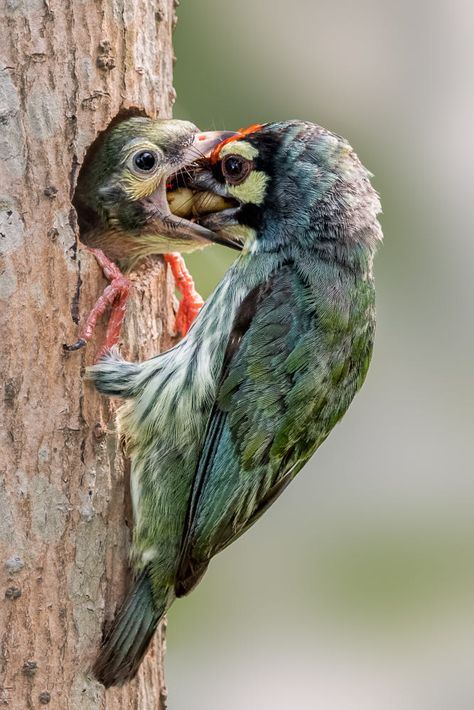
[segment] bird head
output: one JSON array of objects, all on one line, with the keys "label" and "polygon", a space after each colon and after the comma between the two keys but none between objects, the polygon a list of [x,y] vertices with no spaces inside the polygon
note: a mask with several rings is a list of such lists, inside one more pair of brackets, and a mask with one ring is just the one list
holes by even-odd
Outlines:
[{"label": "bird head", "polygon": [[[82,167],[74,199],[82,238],[85,243],[103,248],[111,258],[130,260],[147,254],[174,251],[190,251],[213,242],[222,243],[226,241],[202,225],[172,214],[167,201],[166,188],[170,176],[179,172],[207,154],[220,142],[233,134],[229,132],[214,132],[202,133],[190,122],[178,120],[166,120],[135,117],[117,123],[101,135]],[[229,238],[229,246],[238,246]],[[216,208],[225,204],[221,198]]]},{"label": "bird head", "polygon": [[218,144],[193,173],[191,182],[194,187],[211,192],[233,202],[231,207],[199,219],[201,224],[218,233],[242,239],[245,243],[244,251],[267,251],[301,249],[331,250],[340,254],[355,247],[372,251],[382,234],[376,217],[380,209],[379,198],[370,183],[370,175],[345,139],[309,122],[294,120],[275,123],[253,125],[228,137]]}]

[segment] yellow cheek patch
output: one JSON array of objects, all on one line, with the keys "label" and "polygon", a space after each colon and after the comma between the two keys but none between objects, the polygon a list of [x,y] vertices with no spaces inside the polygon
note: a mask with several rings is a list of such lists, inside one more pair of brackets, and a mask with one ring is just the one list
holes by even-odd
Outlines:
[{"label": "yellow cheek patch", "polygon": [[156,190],[161,179],[162,175],[159,173],[149,178],[145,177],[141,178],[133,174],[126,169],[126,171],[121,180],[120,183],[129,198],[134,201],[141,199],[150,195]]},{"label": "yellow cheek patch", "polygon": [[262,204],[265,196],[268,177],[263,171],[252,171],[247,178],[242,184],[233,186],[228,184],[228,194],[243,203],[250,203],[258,205]]},{"label": "yellow cheek patch", "polygon": [[245,245],[244,249],[247,248],[250,242],[253,241],[256,235],[256,231],[254,229],[244,225],[233,225],[225,228],[225,232],[235,236],[240,239],[244,241]]},{"label": "yellow cheek patch", "polygon": [[221,159],[227,155],[238,155],[250,160],[254,158],[258,155],[258,151],[256,148],[246,141],[234,141],[230,142],[223,146],[219,153],[219,159]]}]

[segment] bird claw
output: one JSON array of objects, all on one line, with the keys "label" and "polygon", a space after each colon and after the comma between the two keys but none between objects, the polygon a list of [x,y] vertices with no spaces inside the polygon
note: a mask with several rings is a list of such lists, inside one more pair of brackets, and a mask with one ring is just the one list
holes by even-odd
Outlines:
[{"label": "bird claw", "polygon": [[62,347],[65,351],[70,352],[78,350],[85,346],[87,342],[84,338],[79,338],[76,342],[70,345],[64,343]]},{"label": "bird claw", "polygon": [[[98,320],[104,313],[108,306],[112,306],[112,312],[109,319],[106,336],[97,356],[99,358],[118,343],[126,310],[126,306],[131,285],[129,279],[123,275],[117,265],[113,262],[99,249],[89,248],[89,252],[93,253],[105,276],[110,282],[91,310],[81,331],[80,338],[73,344],[63,344],[64,351],[69,352],[77,351],[86,345],[91,339]],[[193,280],[187,269],[183,257],[179,254],[173,253],[164,255],[164,259],[171,269],[177,288],[183,296],[176,317],[176,328],[182,337],[186,334],[205,303],[195,289]]]},{"label": "bird claw", "polygon": [[89,248],[89,252],[93,253],[105,276],[110,282],[91,310],[82,328],[80,336],[74,344],[63,344],[63,349],[67,352],[79,350],[87,344],[92,337],[97,322],[109,306],[112,306],[112,312],[108,324],[105,340],[99,352],[98,358],[119,342],[121,329],[125,315],[127,302],[131,285],[129,279],[123,275],[117,265],[113,262],[99,249]]}]

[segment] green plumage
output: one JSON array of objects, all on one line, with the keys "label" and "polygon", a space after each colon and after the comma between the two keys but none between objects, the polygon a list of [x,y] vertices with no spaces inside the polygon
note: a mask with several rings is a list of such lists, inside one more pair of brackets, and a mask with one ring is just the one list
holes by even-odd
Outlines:
[{"label": "green plumage", "polygon": [[143,570],[136,580],[132,590],[116,618],[108,639],[106,648],[94,665],[94,672],[96,676],[101,678],[106,685],[113,684],[119,673],[121,677],[133,677],[137,671],[141,660],[151,640],[160,617],[164,612],[166,608],[157,608],[154,599],[151,581],[147,571]]},{"label": "green plumage", "polygon": [[[368,286],[363,282],[352,290],[349,286],[354,305],[350,318],[331,302],[320,287],[320,309],[313,297],[319,286],[303,280],[293,262],[280,268],[259,291],[264,294],[237,351],[230,361],[217,394],[217,400],[205,435],[195,479],[185,542],[181,552],[180,581],[187,576],[186,570],[206,565],[210,558],[247,530],[297,473],[343,415],[364,377],[372,345],[373,325],[367,318],[367,307],[358,308],[362,293]],[[355,358],[354,345],[359,341],[363,341],[363,351]]]},{"label": "green plumage", "polygon": [[[234,143],[235,155],[239,158],[239,143],[246,142],[241,154],[252,155],[252,169],[269,175],[264,198],[259,203],[245,200],[245,180],[239,184],[239,209],[217,215],[227,233],[234,225],[252,228],[254,236],[209,300],[186,338],[174,349],[140,365],[128,364],[111,355],[90,372],[101,392],[130,398],[120,413],[120,425],[133,461],[132,483],[135,517],[133,556],[136,570],[150,580],[157,620],[176,597],[186,594],[199,582],[211,558],[248,529],[286,487],[342,417],[365,378],[372,350],[375,323],[372,260],[376,242],[382,236],[376,217],[380,205],[362,165],[344,140],[312,124],[295,121],[268,125]],[[220,156],[194,176],[194,184],[231,197],[236,164],[226,165]],[[130,665],[122,665],[114,631],[105,645],[97,666],[97,677],[107,684],[123,682],[131,676]],[[118,624],[123,627],[123,616],[136,614],[135,606],[127,601]]]}]

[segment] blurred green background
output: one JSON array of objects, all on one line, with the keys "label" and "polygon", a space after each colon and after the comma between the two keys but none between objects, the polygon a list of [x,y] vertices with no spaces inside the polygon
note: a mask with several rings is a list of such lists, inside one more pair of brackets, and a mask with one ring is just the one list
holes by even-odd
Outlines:
[{"label": "blurred green background", "polygon": [[[191,119],[202,128],[238,128],[255,122],[304,117],[346,136],[371,171],[382,199],[385,240],[377,258],[378,330],[374,360],[366,383],[347,415],[290,488],[253,529],[213,562],[203,582],[189,598],[174,605],[169,615],[167,670],[171,710],[472,710],[474,706],[474,634],[473,295],[472,179],[474,79],[473,4],[462,0],[448,2],[279,0],[269,1],[181,0],[175,37],[177,102],[174,116]],[[216,248],[187,259],[203,294],[209,294],[233,256]]]}]

